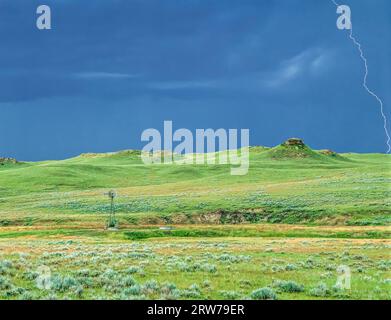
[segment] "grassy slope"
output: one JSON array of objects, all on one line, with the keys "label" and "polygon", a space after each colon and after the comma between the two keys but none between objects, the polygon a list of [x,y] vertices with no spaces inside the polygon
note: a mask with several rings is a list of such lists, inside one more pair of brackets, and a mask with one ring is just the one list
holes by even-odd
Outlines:
[{"label": "grassy slope", "polygon": [[[269,149],[258,147],[251,149],[251,166],[248,176],[236,177],[229,174],[230,166],[187,166],[167,165],[143,166],[137,152],[83,156],[67,160],[36,163],[10,164],[0,167],[0,280],[0,299],[151,299],[248,299],[253,291],[266,286],[273,288],[279,299],[390,299],[389,210],[390,188],[390,156],[376,154],[367,155],[349,154],[338,156],[315,153],[311,150],[287,150],[280,146]],[[109,208],[105,192],[111,188],[118,190],[117,208],[121,229],[117,233],[102,230]],[[332,290],[338,275],[335,270],[343,263],[352,269],[352,289],[343,291]],[[53,287],[49,290],[37,289],[35,275],[41,265],[51,268]],[[303,288],[298,292],[283,290],[275,285],[278,280],[293,281]],[[172,231],[160,231],[156,223],[176,224]],[[316,224],[304,226],[296,223]]]},{"label": "grassy slope", "polygon": [[[385,240],[330,239],[275,239],[255,238],[193,239],[189,238],[173,239],[150,239],[146,242],[137,241],[113,241],[75,236],[71,238],[51,238],[47,240],[30,238],[9,240],[0,238],[0,260],[2,285],[8,284],[6,289],[0,289],[0,299],[194,299],[247,299],[255,289],[270,286],[276,293],[278,299],[390,299],[390,265],[387,250],[390,244]],[[335,271],[340,264],[351,266],[352,275],[352,290],[333,291],[338,275]],[[53,287],[49,290],[37,289],[35,273],[43,265],[50,267]],[[277,280],[293,281],[303,287],[300,291],[282,290],[274,285]]]},{"label": "grassy slope", "polygon": [[103,193],[114,187],[118,192],[117,211],[122,223],[227,223],[254,222],[371,225],[389,225],[390,173],[390,156],[378,154],[363,155],[347,154],[338,157],[325,155],[309,149],[286,148],[282,145],[271,149],[255,147],[251,149],[249,174],[245,176],[230,176],[230,166],[159,165],[143,166],[138,152],[124,152],[98,155],[88,154],[62,161],[51,161],[1,166],[0,171],[0,225],[28,225],[56,223],[60,224],[77,223],[84,224],[103,221],[110,206]]}]

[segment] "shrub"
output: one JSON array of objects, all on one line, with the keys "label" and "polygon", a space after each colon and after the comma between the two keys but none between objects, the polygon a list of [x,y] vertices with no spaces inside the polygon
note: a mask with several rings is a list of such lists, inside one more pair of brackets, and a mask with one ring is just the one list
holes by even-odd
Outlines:
[{"label": "shrub", "polygon": [[64,277],[59,276],[55,276],[51,278],[51,287],[54,291],[58,291],[63,292],[68,290],[71,288],[79,286],[77,280],[73,278],[68,276]]},{"label": "shrub", "polygon": [[274,266],[271,266],[271,270],[273,273],[277,273],[280,272],[285,271],[285,268],[281,266],[276,265],[272,265]]},{"label": "shrub", "polygon": [[128,276],[122,279],[123,286],[132,286],[136,284],[136,283],[135,279],[131,276]]},{"label": "shrub", "polygon": [[359,265],[356,269],[356,272],[361,273],[365,272],[364,271],[364,267],[360,266]]},{"label": "shrub", "polygon": [[195,266],[190,264],[190,265],[184,262],[179,262],[177,265],[177,267],[180,271],[185,272],[192,272],[196,271],[196,267]]},{"label": "shrub", "polygon": [[[137,295],[131,296],[133,295],[127,295],[124,293],[121,295],[120,295],[119,299],[122,300],[145,300],[148,298],[144,295]],[[102,297],[102,300],[104,300],[106,299]]]},{"label": "shrub", "polygon": [[272,285],[274,286],[281,290],[283,292],[293,293],[296,292],[303,292],[304,290],[304,286],[297,283],[293,281],[290,281],[278,280]]},{"label": "shrub", "polygon": [[215,265],[209,264],[205,264],[201,266],[201,270],[202,270],[206,272],[212,273],[216,273],[217,271],[217,267]]},{"label": "shrub", "polygon": [[78,286],[78,288],[77,286],[74,292],[75,294],[79,299],[81,297],[84,291],[82,286]]},{"label": "shrub", "polygon": [[141,272],[143,270],[140,267],[136,266],[130,266],[129,268],[124,271],[129,274],[133,274]]},{"label": "shrub", "polygon": [[198,284],[192,284],[189,288],[190,290],[197,291],[201,291],[200,286],[199,288]]},{"label": "shrub", "polygon": [[180,292],[177,288],[176,284],[172,283],[166,283],[164,284],[163,284],[160,290],[161,294],[162,294],[161,299],[170,300],[175,300],[180,298]]},{"label": "shrub", "polygon": [[217,260],[224,262],[231,263],[233,263],[246,262],[251,260],[251,256],[239,255],[237,256],[226,253],[224,253],[219,256],[218,256]]},{"label": "shrub", "polygon": [[108,279],[112,279],[115,278],[118,274],[117,272],[111,269],[107,269],[103,274],[103,278],[104,277]]},{"label": "shrub", "polygon": [[34,298],[34,296],[32,295],[33,294],[27,291],[26,291],[20,296],[20,300],[33,300]]},{"label": "shrub", "polygon": [[241,294],[235,291],[228,291],[222,290],[224,291],[220,291],[220,294],[226,299],[231,300],[235,300],[240,298],[241,296]]},{"label": "shrub", "polygon": [[239,286],[242,288],[246,287],[250,287],[251,285],[251,281],[246,279],[243,279],[239,281]]},{"label": "shrub", "polygon": [[79,279],[78,277],[78,282],[85,287],[90,288],[94,286],[94,279],[91,277],[80,277]]},{"label": "shrub", "polygon": [[297,266],[294,264],[288,264],[285,266],[285,270],[288,271],[293,271],[297,269]]},{"label": "shrub", "polygon": [[12,285],[8,279],[9,278],[3,277],[5,276],[0,276],[0,290],[6,290],[11,289]]},{"label": "shrub", "polygon": [[335,271],[336,270],[336,266],[331,264],[327,264],[329,265],[326,265],[325,270],[328,271]]},{"label": "shrub", "polygon": [[276,300],[277,298],[277,296],[275,292],[270,288],[266,287],[255,290],[251,293],[250,297],[254,300]]},{"label": "shrub", "polygon": [[198,291],[191,290],[189,289],[185,289],[180,292],[181,296],[182,296],[186,298],[191,298],[196,299],[201,297],[201,293]]},{"label": "shrub", "polygon": [[25,272],[24,272],[22,276],[24,278],[22,279],[33,281],[31,280],[35,280],[39,275],[37,272],[27,271]]},{"label": "shrub", "polygon": [[2,260],[4,261],[0,261],[0,268],[4,268],[8,269],[12,268],[12,262],[8,260]]},{"label": "shrub", "polygon": [[330,295],[331,293],[330,289],[328,287],[325,283],[319,283],[316,287],[312,288],[309,293],[311,296],[320,297],[325,297]]},{"label": "shrub", "polygon": [[147,281],[146,281],[143,286],[143,291],[145,291],[147,293],[151,293],[156,292],[158,291],[160,287],[158,282],[156,280],[152,279]]},{"label": "shrub", "polygon": [[128,288],[127,288],[123,291],[125,295],[134,296],[136,296],[141,295],[141,291],[142,289],[140,285],[139,284],[135,284]]},{"label": "shrub", "polygon": [[83,277],[87,277],[91,275],[91,271],[88,269],[79,269],[81,270],[77,270],[76,274],[79,276]]},{"label": "shrub", "polygon": [[11,262],[7,260],[2,260],[4,261],[0,261],[0,275],[5,275],[9,273],[10,273],[10,269],[12,268],[12,262]]},{"label": "shrub", "polygon": [[161,292],[164,293],[170,292],[176,290],[177,288],[176,284],[175,283],[171,283],[167,282],[168,283],[164,283],[161,288]]},{"label": "shrub", "polygon": [[310,257],[305,261],[304,266],[305,268],[310,269],[314,268],[316,264],[315,263],[314,259],[311,257]]},{"label": "shrub", "polygon": [[383,271],[387,271],[391,269],[391,262],[389,261],[385,261],[383,260],[378,263],[378,269]]},{"label": "shrub", "polygon": [[22,294],[25,290],[24,288],[16,287],[15,288],[12,284],[11,287],[3,293],[7,297],[11,297],[16,296]]}]

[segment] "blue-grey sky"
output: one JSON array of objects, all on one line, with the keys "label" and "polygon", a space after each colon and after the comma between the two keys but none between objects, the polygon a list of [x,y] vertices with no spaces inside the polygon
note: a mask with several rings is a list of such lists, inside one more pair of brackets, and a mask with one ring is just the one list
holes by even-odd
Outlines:
[{"label": "blue-grey sky", "polygon": [[[86,152],[105,152],[126,149],[142,149],[141,132],[148,128],[162,129],[164,120],[173,120],[174,128],[250,128],[250,145],[275,145],[292,136],[303,138],[311,147],[319,149],[328,148],[341,152],[386,152],[385,136],[378,103],[362,87],[364,68],[357,49],[349,39],[347,32],[336,28],[336,8],[330,0],[98,0],[89,1],[71,0],[0,0],[0,155],[26,160],[62,159]],[[384,101],[387,116],[391,116],[391,2],[387,0],[339,0],[351,6],[354,34],[362,45],[369,64],[368,84]],[[36,28],[36,7],[45,3],[52,8],[52,30],[41,31]]]}]

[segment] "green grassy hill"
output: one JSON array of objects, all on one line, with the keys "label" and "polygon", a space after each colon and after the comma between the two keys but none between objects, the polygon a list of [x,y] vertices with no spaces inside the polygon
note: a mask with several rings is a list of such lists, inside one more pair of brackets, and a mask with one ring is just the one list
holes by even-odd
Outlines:
[{"label": "green grassy hill", "polygon": [[[391,159],[389,155],[375,154],[337,154],[331,151],[316,151],[294,139],[274,148],[250,147],[250,170],[246,176],[231,176],[231,165],[177,165],[173,164],[143,165],[139,151],[125,151],[103,154],[84,154],[64,161],[23,162],[5,159],[0,167],[0,270],[1,276],[0,299],[249,299],[258,299],[255,293],[267,289],[279,299],[389,299],[389,273],[390,205]],[[349,266],[354,274],[351,291],[334,290],[340,264]],[[117,190],[116,207],[119,229],[115,231],[105,229],[111,205],[106,193],[111,189]],[[43,265],[51,268],[53,285],[48,291],[37,288],[35,276]],[[172,228],[161,229],[162,224]]]},{"label": "green grassy hill", "polygon": [[67,160],[30,163],[8,162],[0,167],[0,225],[68,224],[73,223],[85,224],[104,221],[110,207],[104,192],[110,189],[116,189],[119,195],[116,201],[116,208],[121,223],[137,223],[141,224],[158,223],[257,223],[261,222],[286,223],[361,225],[386,225],[390,223],[389,210],[391,173],[390,168],[391,156],[380,154],[347,154],[339,155],[330,151],[314,151],[299,141],[289,141],[275,148],[250,147],[250,168],[247,176],[230,176],[230,165],[186,165],[164,164],[147,166],[142,163],[139,151],[126,151],[104,154],[85,154]]}]

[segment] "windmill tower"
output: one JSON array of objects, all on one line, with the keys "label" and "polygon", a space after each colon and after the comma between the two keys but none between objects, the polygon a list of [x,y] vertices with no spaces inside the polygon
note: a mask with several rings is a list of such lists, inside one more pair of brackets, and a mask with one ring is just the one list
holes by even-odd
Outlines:
[{"label": "windmill tower", "polygon": [[107,224],[107,229],[116,229],[118,225],[118,223],[115,217],[115,210],[114,199],[116,198],[117,194],[115,190],[111,190],[108,192],[104,194],[109,197],[110,201],[110,213]]}]

